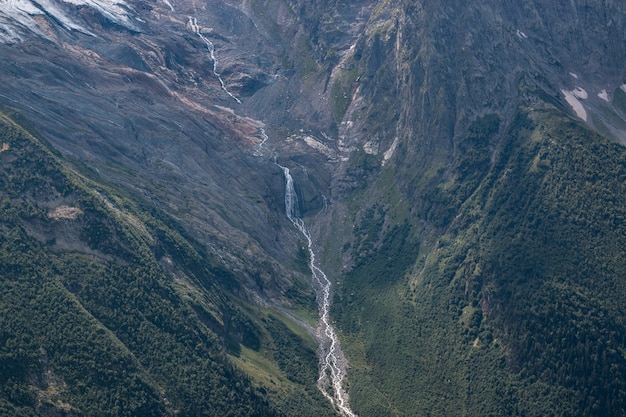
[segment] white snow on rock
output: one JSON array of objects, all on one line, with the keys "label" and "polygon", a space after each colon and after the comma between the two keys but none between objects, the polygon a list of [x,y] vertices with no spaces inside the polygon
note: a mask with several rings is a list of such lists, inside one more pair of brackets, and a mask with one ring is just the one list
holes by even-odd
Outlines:
[{"label": "white snow on rock", "polygon": [[562,90],[561,91],[564,95],[566,100],[570,105],[578,117],[587,122],[587,114],[582,103],[579,100],[575,93],[577,90],[570,91]]},{"label": "white snow on rock", "polygon": [[26,15],[30,16],[31,15],[43,14],[43,11],[38,7],[29,1],[9,0],[0,0],[0,13],[10,16],[16,19],[16,20],[20,20],[20,17]]},{"label": "white snow on rock", "polygon": [[129,13],[133,11],[129,5],[122,0],[62,0],[63,2],[76,5],[85,5],[95,9],[108,19],[131,29],[134,27],[130,19]]},{"label": "white snow on rock", "polygon": [[626,92],[626,84],[624,84],[619,87],[623,90],[622,91]]},{"label": "white snow on rock", "polygon": [[58,21],[66,28],[72,30],[76,30],[87,34],[91,34],[88,30],[76,23],[61,10],[57,5],[58,2],[51,0],[39,0],[38,3],[44,10],[48,14],[55,18]]},{"label": "white snow on rock", "polygon": [[45,14],[42,10],[28,0],[0,0],[0,42],[5,43],[16,42],[21,40],[20,32],[23,30],[32,30],[40,35],[44,35],[38,28],[32,16]]},{"label": "white snow on rock", "polygon": [[526,34],[518,29],[517,28],[516,36],[517,34],[518,38],[522,39],[526,39],[529,37]]},{"label": "white snow on rock", "polygon": [[611,101],[610,100],[606,89],[602,89],[597,95],[598,97],[607,102]]},{"label": "white snow on rock", "polygon": [[569,75],[575,79],[578,79],[578,75],[576,73],[570,72],[569,71]]},{"label": "white snow on rock", "polygon": [[72,19],[63,6],[65,4],[88,6],[96,10],[109,20],[131,29],[135,29],[131,19],[132,8],[122,0],[0,0],[0,43],[12,43],[22,41],[29,32],[40,36],[47,37],[38,24],[35,17],[48,15],[66,29],[77,31],[93,36],[95,35]]}]

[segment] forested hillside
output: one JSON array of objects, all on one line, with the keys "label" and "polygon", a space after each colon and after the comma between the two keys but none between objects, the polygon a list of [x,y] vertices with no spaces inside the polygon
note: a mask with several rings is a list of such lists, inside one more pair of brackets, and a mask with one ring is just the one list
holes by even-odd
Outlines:
[{"label": "forested hillside", "polygon": [[[623,222],[626,204],[626,150],[552,108],[523,111],[498,135],[498,118],[489,115],[476,121],[462,144],[476,150],[493,146],[497,137],[501,142],[493,159],[478,151],[461,151],[448,171],[448,180],[432,188],[420,207],[422,218],[408,213],[404,225],[382,231],[399,202],[384,193],[374,214],[362,216],[354,234],[377,248],[344,275],[345,282],[336,297],[335,312],[347,339],[353,364],[351,397],[356,410],[364,415],[425,415],[575,415],[618,416],[626,411],[626,332],[624,324],[626,226]],[[440,225],[433,229],[420,227],[427,218]],[[367,246],[361,242],[359,253]]]},{"label": "forested hillside", "polygon": [[[306,409],[323,415],[326,404],[314,387],[317,362],[309,335],[297,335],[273,315],[261,322],[261,312],[253,318],[233,302],[226,289],[234,277],[214,266],[203,248],[177,231],[175,222],[123,192],[91,180],[66,165],[40,141],[3,114],[0,118],[0,164],[3,174],[0,178],[0,288],[0,411],[1,415],[150,416],[169,415],[246,416],[295,415]],[[241,350],[265,352],[267,369],[261,375],[270,375],[281,387],[280,394],[257,389],[226,355],[241,356]]]}]

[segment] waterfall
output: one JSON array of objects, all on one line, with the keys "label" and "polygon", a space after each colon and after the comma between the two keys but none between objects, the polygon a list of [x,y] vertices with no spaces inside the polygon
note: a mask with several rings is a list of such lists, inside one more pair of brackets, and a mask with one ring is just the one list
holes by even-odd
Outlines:
[{"label": "waterfall", "polygon": [[264,147],[266,147],[266,143],[269,138],[265,131],[266,130],[262,127],[258,129],[262,139],[260,143],[258,144],[254,153],[255,156],[262,156],[264,155],[263,150]]},{"label": "waterfall", "polygon": [[322,393],[336,408],[344,417],[357,417],[349,406],[348,395],[343,386],[343,382],[346,375],[346,360],[341,349],[337,335],[330,320],[331,290],[331,282],[323,271],[316,263],[316,255],[313,249],[313,243],[310,233],[300,215],[297,194],[294,187],[294,181],[289,169],[277,164],[283,171],[285,179],[285,211],[288,218],[304,237],[307,242],[309,257],[309,265],[316,287],[320,320],[318,324],[318,335],[320,342],[320,368],[317,386]]},{"label": "waterfall", "polygon": [[281,167],[284,173],[286,183],[285,192],[285,208],[286,214],[290,221],[299,223],[297,226],[299,230],[303,224],[300,218],[299,208],[298,201],[297,193],[295,191],[293,177],[291,176],[289,168],[285,167]]}]

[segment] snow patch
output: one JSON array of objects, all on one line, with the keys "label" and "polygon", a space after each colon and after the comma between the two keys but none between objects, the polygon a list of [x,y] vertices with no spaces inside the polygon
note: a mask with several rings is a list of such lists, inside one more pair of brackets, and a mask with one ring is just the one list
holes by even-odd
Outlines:
[{"label": "snow patch", "polygon": [[129,16],[133,9],[122,0],[0,0],[0,43],[9,43],[22,41],[25,33],[30,32],[43,37],[47,37],[43,32],[33,17],[48,15],[58,22],[66,29],[78,31],[91,36],[96,36],[87,29],[74,21],[62,8],[62,3],[90,7],[96,10],[109,20],[131,29],[135,29]]},{"label": "snow patch", "polygon": [[624,84],[620,86],[621,90],[625,92],[626,92],[626,84]]},{"label": "snow patch", "polygon": [[42,10],[34,4],[27,0],[2,0],[0,3],[1,10],[3,14],[12,15],[32,15],[43,14]]},{"label": "snow patch", "polygon": [[564,95],[566,100],[570,105],[578,117],[587,122],[587,114],[582,103],[579,100],[576,94],[574,93],[576,90],[571,91],[561,90]]},{"label": "snow patch", "polygon": [[0,42],[5,43],[16,42],[22,40],[20,33],[20,29],[24,29],[33,31],[40,35],[44,34],[40,31],[32,17],[36,15],[43,15],[44,11],[28,0],[0,0]]},{"label": "snow patch", "polygon": [[610,100],[606,89],[602,89],[597,95],[598,97],[607,102],[610,102]]},{"label": "snow patch", "polygon": [[63,25],[67,29],[79,31],[94,36],[89,31],[76,23],[72,21],[72,19],[64,14],[64,12],[58,8],[54,3],[49,0],[40,0],[38,3],[45,11],[47,13],[53,17]]},{"label": "snow patch", "polygon": [[575,79],[578,79],[578,75],[576,73],[570,72],[569,71],[569,75]]},{"label": "snow patch", "polygon": [[85,5],[95,9],[110,20],[133,30],[134,27],[130,19],[129,13],[133,10],[129,5],[122,0],[62,0],[63,2],[75,5]]},{"label": "snow patch", "polygon": [[518,29],[517,28],[516,35],[517,35],[519,39],[526,39],[529,37],[526,34]]}]

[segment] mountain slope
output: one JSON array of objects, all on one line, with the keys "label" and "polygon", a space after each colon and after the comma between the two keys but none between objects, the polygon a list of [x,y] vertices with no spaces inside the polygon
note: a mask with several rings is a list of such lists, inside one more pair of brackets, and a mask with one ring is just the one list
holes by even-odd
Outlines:
[{"label": "mountain slope", "polygon": [[[537,109],[528,114],[521,112],[516,124],[506,131],[506,147],[460,208],[445,233],[434,239],[432,230],[410,228],[408,233],[389,228],[379,245],[347,273],[334,307],[349,346],[360,347],[351,353],[355,369],[351,375],[353,406],[364,415],[385,414],[410,415],[418,414],[565,415],[621,415],[624,409],[624,321],[623,240],[626,235],[623,224],[624,149],[550,109]],[[439,186],[439,204],[452,205],[459,189],[469,184],[457,178]],[[468,178],[467,166],[480,167],[475,154],[464,155],[454,165]],[[357,231],[371,230],[371,223],[385,221],[375,217],[362,219]]]},{"label": "mountain slope", "polygon": [[[624,415],[624,381],[623,241],[623,147],[613,141],[623,141],[620,102],[623,71],[623,11],[620,3],[581,6],[573,2],[535,2],[526,6],[491,2],[387,2],[376,10],[343,69],[355,73],[343,125],[354,151],[333,181],[333,215],[319,224],[320,236],[327,239],[326,262],[338,279],[334,309],[353,368],[350,373],[352,406],[362,415]],[[600,119],[610,118],[613,127],[601,127]],[[607,26],[597,26],[598,19],[606,19]]]},{"label": "mountain slope", "polygon": [[[285,170],[293,176],[300,214],[314,237],[313,247],[333,286],[332,316],[348,360],[346,387],[358,415],[625,415],[625,379],[623,173],[626,135],[625,12],[623,2],[541,1],[336,1],[308,2],[299,0],[103,2],[17,0],[0,4],[0,100],[34,126],[31,131],[58,153],[22,149],[8,138],[16,135],[40,143],[5,119],[7,148],[0,154],[7,173],[3,180],[6,286],[19,288],[3,309],[35,303],[51,307],[35,317],[22,306],[14,324],[6,322],[5,366],[13,377],[3,381],[3,406],[13,412],[96,414],[120,399],[112,413],[197,414],[206,409],[219,414],[331,415],[333,411],[316,389],[315,306],[305,243],[284,213]],[[72,317],[65,329],[45,320],[61,305]],[[73,343],[68,356],[53,353],[61,335]],[[34,282],[18,283],[32,276],[47,283],[51,291],[30,292]],[[93,339],[111,347],[80,356]],[[107,365],[119,356],[129,371]],[[202,390],[218,380],[222,390]]]},{"label": "mountain slope", "polygon": [[[279,415],[299,413],[306,408],[323,415],[325,402],[313,387],[317,364],[306,337],[296,335],[274,318],[266,324],[252,322],[248,312],[235,304],[226,289],[232,276],[206,260],[185,237],[158,218],[176,225],[161,214],[144,212],[130,196],[90,180],[68,168],[39,141],[2,114],[2,193],[1,264],[2,272],[2,326],[0,400],[4,415]],[[270,405],[266,394],[261,394],[227,357],[224,346],[237,357],[243,348],[269,353],[268,364],[277,368],[267,374],[290,380],[282,383],[283,393],[310,387],[311,395],[301,392],[295,405],[268,394],[275,403]],[[302,359],[299,370],[284,369],[277,354],[290,355],[294,348],[313,357],[312,362]],[[295,347],[279,342],[286,337]]]},{"label": "mountain slope", "polygon": [[[3,401],[6,407],[32,407],[39,412],[79,415],[137,415],[162,415],[174,412],[220,414],[242,413],[246,415],[256,410],[261,415],[272,415],[264,399],[251,390],[249,383],[228,363],[217,339],[194,318],[193,310],[181,300],[159,266],[152,252],[159,229],[149,229],[130,213],[117,207],[103,195],[85,186],[85,180],[59,165],[58,160],[30,135],[3,116],[2,122],[3,208],[2,246],[3,324]],[[226,397],[233,394],[243,403],[237,407]],[[172,234],[163,227],[162,233]]]}]

